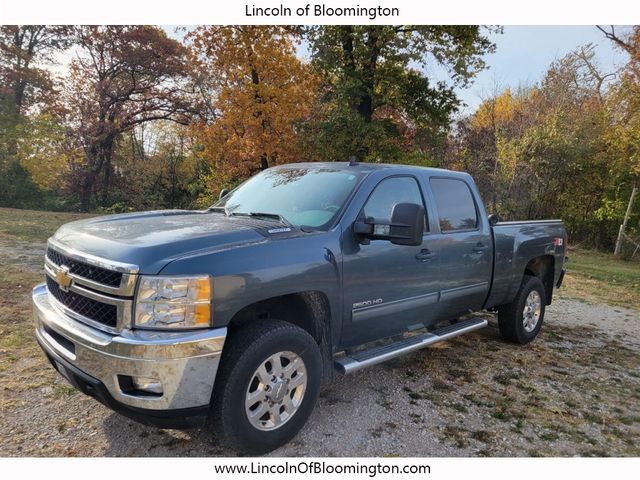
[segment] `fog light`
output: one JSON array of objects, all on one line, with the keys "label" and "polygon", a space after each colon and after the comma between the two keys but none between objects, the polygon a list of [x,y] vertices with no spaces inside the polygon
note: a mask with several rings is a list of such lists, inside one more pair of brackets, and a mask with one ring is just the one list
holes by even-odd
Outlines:
[{"label": "fog light", "polygon": [[163,395],[162,383],[158,379],[146,377],[137,377],[126,375],[117,375],[117,379],[122,393],[133,396],[148,397],[159,397]]},{"label": "fog light", "polygon": [[157,379],[145,377],[132,377],[132,385],[135,390],[137,390],[158,395],[162,395],[163,391],[161,382]]}]

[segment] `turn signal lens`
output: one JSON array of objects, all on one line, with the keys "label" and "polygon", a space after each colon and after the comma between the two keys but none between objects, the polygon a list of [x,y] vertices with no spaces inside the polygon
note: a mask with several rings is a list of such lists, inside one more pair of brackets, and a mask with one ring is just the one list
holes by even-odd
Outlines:
[{"label": "turn signal lens", "polygon": [[195,306],[194,324],[201,326],[210,326],[210,316],[211,318],[210,309],[210,304],[199,304]]},{"label": "turn signal lens", "polygon": [[201,278],[196,278],[195,283],[196,301],[209,301],[211,298],[211,282],[209,277],[205,277]]}]

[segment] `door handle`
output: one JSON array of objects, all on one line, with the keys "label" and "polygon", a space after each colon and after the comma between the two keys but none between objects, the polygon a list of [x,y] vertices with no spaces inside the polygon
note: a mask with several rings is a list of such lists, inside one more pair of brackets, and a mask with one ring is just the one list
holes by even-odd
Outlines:
[{"label": "door handle", "polygon": [[473,251],[473,252],[477,253],[481,253],[485,251],[489,248],[488,246],[483,244],[480,242],[479,242],[474,246]]},{"label": "door handle", "polygon": [[431,250],[428,249],[423,249],[417,254],[416,254],[415,258],[422,261],[428,261],[435,257],[436,254],[429,251]]}]

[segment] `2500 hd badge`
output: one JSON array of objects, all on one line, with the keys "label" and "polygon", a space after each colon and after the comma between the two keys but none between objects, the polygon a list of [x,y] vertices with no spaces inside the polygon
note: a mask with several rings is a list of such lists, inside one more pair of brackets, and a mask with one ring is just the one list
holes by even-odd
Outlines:
[{"label": "2500 hd badge", "polygon": [[370,306],[375,305],[382,304],[384,299],[380,298],[376,298],[378,299],[360,301],[353,304],[353,309],[356,309]]}]

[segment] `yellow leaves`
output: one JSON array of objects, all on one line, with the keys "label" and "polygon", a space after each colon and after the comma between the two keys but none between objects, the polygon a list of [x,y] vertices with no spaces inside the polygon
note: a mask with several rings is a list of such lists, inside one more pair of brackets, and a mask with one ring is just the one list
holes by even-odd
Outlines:
[{"label": "yellow leaves", "polygon": [[512,178],[515,173],[519,154],[516,142],[509,141],[508,139],[503,136],[498,136],[496,139],[496,145],[498,164],[501,169],[503,174],[508,178]]},{"label": "yellow leaves", "polygon": [[476,129],[494,129],[506,126],[515,120],[516,116],[522,113],[524,101],[520,98],[514,97],[510,89],[506,89],[501,95],[484,101],[479,107],[472,120],[472,127]]},{"label": "yellow leaves", "polygon": [[498,97],[495,104],[495,112],[496,122],[499,124],[506,124],[512,122],[521,109],[522,101],[513,97],[511,92],[508,88],[504,94]]}]

